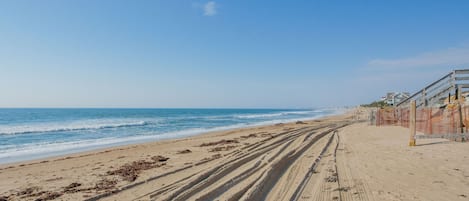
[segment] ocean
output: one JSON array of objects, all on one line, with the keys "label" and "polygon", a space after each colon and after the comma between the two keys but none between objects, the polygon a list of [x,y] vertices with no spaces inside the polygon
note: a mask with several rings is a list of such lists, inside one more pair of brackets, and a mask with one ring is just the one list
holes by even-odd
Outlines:
[{"label": "ocean", "polygon": [[243,127],[278,123],[312,119],[344,112],[344,108],[324,108],[320,109],[304,109],[300,110],[286,109],[0,109],[0,164],[29,160],[115,146],[160,140],[185,137],[202,133]]}]

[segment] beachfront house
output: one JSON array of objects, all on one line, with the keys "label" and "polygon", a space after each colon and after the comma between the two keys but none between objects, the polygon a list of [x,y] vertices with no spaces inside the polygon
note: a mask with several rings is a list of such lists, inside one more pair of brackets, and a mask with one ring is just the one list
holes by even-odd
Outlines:
[{"label": "beachfront house", "polygon": [[410,93],[408,92],[388,92],[386,95],[384,100],[387,105],[389,105],[393,106],[408,98],[409,96],[410,98]]}]

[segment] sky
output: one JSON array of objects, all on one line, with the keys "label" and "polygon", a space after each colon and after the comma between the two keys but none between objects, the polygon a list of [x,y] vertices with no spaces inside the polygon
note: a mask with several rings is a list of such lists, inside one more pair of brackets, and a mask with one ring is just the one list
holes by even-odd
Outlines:
[{"label": "sky", "polygon": [[242,0],[233,1],[147,0],[124,1],[116,0],[83,0],[75,1],[53,0],[0,0],[0,107],[52,107],[199,108],[304,108],[358,105],[376,100],[389,91],[416,91],[454,69],[469,68],[469,1],[407,1],[324,1],[264,1]]}]

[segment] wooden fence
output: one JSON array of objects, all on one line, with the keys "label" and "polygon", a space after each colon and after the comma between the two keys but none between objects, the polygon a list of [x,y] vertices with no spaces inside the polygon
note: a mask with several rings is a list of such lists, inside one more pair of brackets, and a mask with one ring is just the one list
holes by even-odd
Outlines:
[{"label": "wooden fence", "polygon": [[[421,108],[417,108],[416,113],[416,131],[424,134],[431,135],[458,134],[467,133],[469,130],[469,106],[461,106],[456,104],[448,106],[445,108],[433,108],[429,107]],[[375,124],[378,126],[394,125],[409,128],[410,112],[410,108],[404,108],[394,108],[378,109],[375,116]]]}]

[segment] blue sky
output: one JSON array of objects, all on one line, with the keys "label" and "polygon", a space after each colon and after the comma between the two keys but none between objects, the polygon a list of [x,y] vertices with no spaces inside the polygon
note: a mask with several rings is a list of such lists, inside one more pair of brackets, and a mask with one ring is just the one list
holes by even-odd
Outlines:
[{"label": "blue sky", "polygon": [[469,68],[469,1],[253,1],[249,0],[231,1],[121,1],[115,0],[49,1],[3,1],[0,5],[0,107],[199,107],[258,108],[295,108],[354,105],[374,101],[389,91],[415,91],[453,69]]}]

